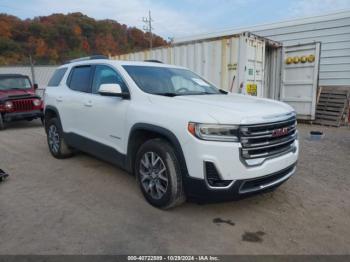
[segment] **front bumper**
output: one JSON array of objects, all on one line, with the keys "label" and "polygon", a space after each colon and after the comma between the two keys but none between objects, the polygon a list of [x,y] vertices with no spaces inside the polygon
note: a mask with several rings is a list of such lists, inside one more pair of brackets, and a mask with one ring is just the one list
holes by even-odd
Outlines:
[{"label": "front bumper", "polygon": [[295,150],[267,159],[262,164],[255,166],[248,166],[242,162],[240,152],[242,147],[240,143],[217,142],[200,140],[193,137],[189,139],[186,143],[182,145],[189,176],[199,179],[204,179],[205,175],[203,164],[205,162],[210,162],[214,164],[223,180],[245,180],[265,176],[279,171],[297,162],[299,151],[299,143],[297,138],[292,145],[295,149]]},{"label": "front bumper", "polygon": [[[299,142],[297,138],[292,144],[293,150],[284,152],[285,153],[268,158],[259,165],[248,166],[242,161],[240,152],[242,147],[241,143],[231,143],[199,140],[195,138],[191,138],[183,145],[185,158],[187,165],[188,175],[183,178],[187,195],[192,198],[211,200],[230,200],[237,199],[257,193],[271,190],[284,182],[295,173],[295,168],[299,152]],[[227,185],[220,187],[209,185],[206,172],[205,163],[210,161],[216,168],[220,178],[231,183]]]},{"label": "front bumper", "polygon": [[43,112],[40,110],[36,110],[34,111],[23,112],[5,113],[3,116],[4,121],[7,122],[15,121],[20,120],[30,119],[34,119],[43,117]]},{"label": "front bumper", "polygon": [[232,200],[236,200],[251,196],[257,194],[271,191],[282,184],[295,174],[296,168],[296,163],[293,164],[277,172],[257,178],[249,179],[236,180],[228,187],[217,189],[210,188],[205,180],[206,179],[200,179],[187,176],[184,178],[184,182],[186,194],[189,199],[193,199],[199,201],[209,201],[213,202],[218,201]]}]

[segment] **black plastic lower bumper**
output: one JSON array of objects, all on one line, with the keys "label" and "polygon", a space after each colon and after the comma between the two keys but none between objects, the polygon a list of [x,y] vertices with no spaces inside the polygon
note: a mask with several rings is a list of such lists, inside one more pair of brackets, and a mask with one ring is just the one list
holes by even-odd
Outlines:
[{"label": "black plastic lower bumper", "polygon": [[3,116],[4,121],[7,122],[15,121],[20,120],[30,119],[34,119],[43,117],[43,112],[39,110],[34,110],[36,111],[21,112],[9,113],[5,113]]},{"label": "black plastic lower bumper", "polygon": [[284,169],[269,175],[257,178],[252,179],[240,180],[236,180],[230,187],[226,188],[214,189],[209,187],[204,179],[199,179],[187,176],[184,179],[185,190],[187,197],[191,200],[207,202],[227,201],[232,200],[236,200],[262,193],[269,192],[273,190],[282,184],[286,181],[293,175],[295,171],[296,163]]}]

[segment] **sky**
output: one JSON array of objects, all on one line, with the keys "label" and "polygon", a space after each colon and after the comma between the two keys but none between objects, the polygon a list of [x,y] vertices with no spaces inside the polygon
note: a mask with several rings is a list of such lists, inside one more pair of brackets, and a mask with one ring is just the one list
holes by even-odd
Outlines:
[{"label": "sky", "polygon": [[22,18],[22,19],[48,15],[55,13],[62,13],[81,12],[96,19],[112,19],[129,26],[135,26],[143,30],[144,24],[141,19],[148,15],[148,10],[151,10],[153,22],[153,31],[166,39],[174,37],[181,37],[218,31],[232,28],[248,26],[281,21],[299,17],[303,17],[316,15],[350,9],[350,0],[162,0],[61,0],[57,1],[49,0],[0,0],[0,13],[7,13]]}]

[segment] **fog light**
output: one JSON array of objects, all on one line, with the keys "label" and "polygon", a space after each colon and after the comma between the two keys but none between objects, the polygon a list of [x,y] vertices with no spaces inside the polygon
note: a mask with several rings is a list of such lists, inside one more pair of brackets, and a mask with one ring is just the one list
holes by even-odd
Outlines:
[{"label": "fog light", "polygon": [[5,107],[5,109],[9,110],[13,109],[13,102],[11,101],[6,101],[4,105]]},{"label": "fog light", "polygon": [[41,104],[41,100],[39,99],[34,99],[33,101],[33,105],[36,106],[40,106]]}]

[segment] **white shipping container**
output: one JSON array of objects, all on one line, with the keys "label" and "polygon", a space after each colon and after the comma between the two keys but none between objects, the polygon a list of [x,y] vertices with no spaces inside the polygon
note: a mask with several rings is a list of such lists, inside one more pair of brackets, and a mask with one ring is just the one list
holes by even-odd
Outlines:
[{"label": "white shipping container", "polygon": [[[279,74],[275,72],[278,68],[271,65],[277,63],[277,60],[273,58],[280,50],[281,45],[277,42],[246,32],[235,35],[213,39],[201,40],[177,44],[172,46],[160,48],[122,55],[112,57],[112,59],[141,61],[148,60],[158,60],[167,64],[172,64],[189,68],[198,74],[204,77],[222,89],[233,92],[254,95],[261,97],[265,97],[275,93],[276,86],[276,82],[269,82],[269,90],[265,90],[268,79],[272,76],[277,77]],[[266,71],[266,63],[268,60],[270,66]]]}]

